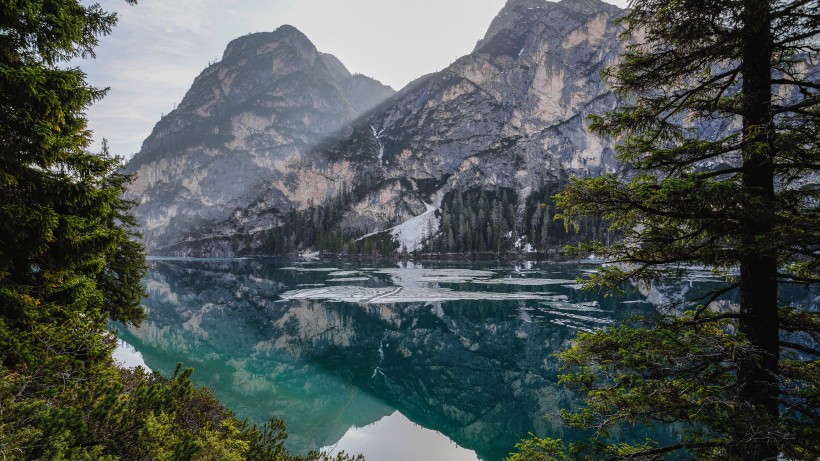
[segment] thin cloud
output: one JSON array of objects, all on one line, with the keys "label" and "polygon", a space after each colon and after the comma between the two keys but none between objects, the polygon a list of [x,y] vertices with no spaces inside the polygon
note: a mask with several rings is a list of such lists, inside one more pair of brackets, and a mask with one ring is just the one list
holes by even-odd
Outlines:
[{"label": "thin cloud", "polygon": [[321,51],[334,54],[353,72],[366,74],[398,89],[421,75],[444,68],[457,58],[471,51],[476,41],[482,37],[493,17],[503,6],[506,0],[362,0],[350,1],[328,0],[141,0],[137,6],[128,6],[121,0],[100,0],[102,7],[119,15],[119,23],[110,36],[102,38],[96,59],[71,63],[84,69],[92,85],[111,88],[107,97],[88,111],[89,121],[98,145],[103,137],[107,138],[113,153],[129,157],[136,152],[162,114],[167,114],[179,103],[196,76],[211,62],[220,58],[225,47],[232,39],[253,32],[273,30],[283,24],[292,24],[306,34]]}]

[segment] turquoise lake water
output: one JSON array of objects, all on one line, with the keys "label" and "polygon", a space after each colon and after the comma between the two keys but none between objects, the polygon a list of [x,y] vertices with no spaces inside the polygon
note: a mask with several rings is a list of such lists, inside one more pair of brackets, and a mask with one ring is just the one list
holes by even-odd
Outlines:
[{"label": "turquoise lake water", "polygon": [[718,283],[707,271],[694,274],[682,285],[631,290],[621,299],[580,291],[575,279],[597,268],[595,264],[575,262],[405,262],[339,261],[307,262],[253,259],[249,260],[152,260],[146,282],[148,320],[138,328],[121,329],[120,337],[138,350],[150,368],[169,375],[178,362],[195,369],[194,380],[213,389],[217,397],[240,417],[261,423],[273,416],[284,419],[290,434],[286,444],[294,453],[316,448],[362,452],[369,460],[469,460],[500,461],[530,432],[543,436],[576,436],[560,426],[557,410],[576,406],[575,396],[557,383],[558,365],[552,354],[567,346],[576,333],[613,325],[631,316],[655,311],[654,305],[706,290]]}]

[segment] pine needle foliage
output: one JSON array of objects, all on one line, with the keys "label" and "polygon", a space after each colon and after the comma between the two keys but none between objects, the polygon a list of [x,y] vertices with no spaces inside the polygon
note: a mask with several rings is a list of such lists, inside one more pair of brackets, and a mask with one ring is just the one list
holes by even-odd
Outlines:
[{"label": "pine needle foliage", "polygon": [[[613,112],[592,118],[593,129],[618,141],[617,156],[629,173],[628,181],[611,175],[576,180],[557,197],[560,216],[570,228],[582,216],[602,216],[625,238],[614,244],[591,243],[575,248],[578,253],[592,252],[612,263],[585,282],[588,286],[618,291],[623,283],[648,284],[683,276],[691,265],[708,267],[726,278],[726,286],[704,298],[681,303],[657,319],[645,319],[616,328],[578,335],[571,348],[559,355],[568,370],[562,382],[579,391],[586,405],[580,411],[564,413],[568,425],[594,430],[592,439],[567,446],[534,438],[523,442],[512,459],[644,459],[815,460],[820,458],[820,347],[820,315],[816,301],[788,307],[778,302],[783,284],[801,284],[815,290],[820,282],[820,76],[820,2],[813,0],[633,0],[623,22],[626,53],[605,74],[625,103]],[[615,440],[619,427],[675,427],[679,442]],[[736,307],[726,308],[715,300],[739,298]]]},{"label": "pine needle foliage", "polygon": [[205,389],[192,385],[191,371],[178,368],[171,379],[138,371],[120,370],[111,359],[117,336],[108,330],[110,320],[136,324],[143,319],[141,280],[146,271],[145,256],[134,231],[135,221],[129,211],[133,204],[121,197],[130,178],[120,173],[121,159],[110,156],[104,145],[101,153],[90,152],[91,137],[84,110],[106,92],[88,85],[80,68],[65,67],[68,59],[91,56],[100,36],[109,34],[117,19],[98,5],[76,0],[1,0],[0,5],[0,458],[7,460],[263,460],[271,461],[350,460],[344,453],[333,457],[319,453],[292,457],[281,444],[286,436],[282,422],[275,419],[261,428],[239,421]]}]

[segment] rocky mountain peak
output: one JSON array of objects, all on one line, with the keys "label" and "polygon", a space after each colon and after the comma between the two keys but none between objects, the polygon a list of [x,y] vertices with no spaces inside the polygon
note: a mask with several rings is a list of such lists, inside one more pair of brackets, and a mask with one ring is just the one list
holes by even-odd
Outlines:
[{"label": "rocky mountain peak", "polygon": [[318,53],[312,42],[300,31],[296,27],[289,25],[283,25],[271,32],[261,32],[249,34],[235,39],[228,44],[223,54],[223,61],[244,57],[250,54],[262,54],[273,49],[279,44],[286,44],[295,48],[308,55]]},{"label": "rocky mountain peak", "polygon": [[332,74],[334,74],[337,78],[342,79],[351,77],[351,74],[344,64],[337,58],[334,55],[326,53],[321,53],[320,58],[324,64]]},{"label": "rocky mountain peak", "polygon": [[477,42],[474,52],[481,50],[494,38],[500,34],[505,36],[504,39],[509,40],[509,36],[522,36],[528,33],[533,26],[539,22],[544,23],[553,28],[564,30],[573,27],[579,23],[585,22],[585,17],[592,16],[602,13],[607,13],[613,16],[620,14],[623,10],[616,6],[599,0],[563,0],[556,2],[545,0],[509,0],[493,20],[484,37]]},{"label": "rocky mountain peak", "polygon": [[552,3],[545,0],[508,0],[506,4],[493,20],[483,38],[477,42],[474,52],[479,50],[501,31],[516,28],[520,28],[524,23],[529,24],[528,17],[535,16],[535,10],[549,7]]},{"label": "rocky mountain peak", "polygon": [[[210,66],[196,80],[179,109],[162,120],[131,165],[139,178],[131,189],[148,248],[153,254],[204,255],[264,254],[306,248],[314,243],[306,233],[318,229],[350,235],[389,232],[410,252],[424,235],[452,233],[453,220],[445,217],[444,200],[472,191],[489,190],[493,200],[510,202],[504,209],[510,220],[509,229],[487,230],[488,215],[465,216],[485,239],[502,234],[536,241],[533,218],[526,214],[528,200],[572,175],[594,175],[617,170],[610,142],[589,132],[586,117],[615,108],[618,100],[601,78],[601,70],[619,56],[618,27],[613,21],[624,11],[598,0],[509,0],[475,50],[443,70],[417,79],[392,97],[393,90],[366,76],[351,74],[337,58],[320,52],[297,29],[286,25],[273,32],[245,36],[230,43],[222,62]],[[546,243],[544,225],[537,240]]]},{"label": "rocky mountain peak", "polygon": [[566,9],[585,15],[593,15],[605,12],[612,14],[616,14],[623,11],[621,8],[601,0],[561,0],[556,4]]},{"label": "rocky mountain peak", "polygon": [[281,190],[279,205],[286,209],[297,200],[320,201],[325,198],[320,190],[315,197],[291,191],[292,180],[287,177],[289,165],[297,165],[312,147],[394,93],[393,89],[369,77],[354,75],[334,56],[319,52],[310,40],[294,26],[284,25],[271,32],[256,33],[237,38],[228,44],[221,60],[210,65],[202,71],[175,110],[160,119],[138,153],[125,169],[137,175],[127,194],[141,204],[135,211],[141,223],[149,251],[165,234],[190,232],[203,222],[224,219],[235,209],[248,204],[259,190],[267,190],[275,183]]}]

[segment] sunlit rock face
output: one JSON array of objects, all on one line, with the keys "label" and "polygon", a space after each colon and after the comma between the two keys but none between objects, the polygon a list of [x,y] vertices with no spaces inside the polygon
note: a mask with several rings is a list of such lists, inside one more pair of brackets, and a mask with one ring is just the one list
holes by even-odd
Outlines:
[{"label": "sunlit rock face", "polygon": [[[319,52],[302,33],[290,26],[282,26],[273,32],[251,34],[232,41],[227,47],[221,60],[209,66],[196,79],[178,107],[159,121],[139,152],[128,165],[127,171],[137,175],[127,194],[139,204],[136,210],[149,251],[185,235],[203,223],[224,220],[237,208],[244,208],[258,196],[260,190],[266,190],[270,199],[265,205],[286,210],[322,200],[338,191],[316,174],[301,174],[299,163],[311,147],[394,93],[392,89],[368,77],[351,74],[336,57]],[[352,175],[349,165],[335,164],[329,169],[342,177]],[[270,223],[260,222],[262,228]]]},{"label": "sunlit rock face", "polygon": [[349,128],[350,135],[326,150],[336,152],[356,151],[361,160],[373,164],[371,193],[349,212],[342,226],[367,231],[392,227],[426,211],[425,204],[435,204],[448,191],[478,188],[511,187],[525,197],[524,191],[565,176],[594,175],[617,170],[611,143],[589,132],[586,116],[615,108],[617,100],[599,76],[602,69],[615,61],[621,49],[617,41],[618,28],[614,23],[624,10],[597,0],[566,0],[556,3],[540,0],[510,0],[493,21],[484,39],[479,41],[475,50],[441,71],[416,80]]},{"label": "sunlit rock face", "polygon": [[[343,67],[298,40],[268,39],[281,33],[248,36],[229,45],[223,64],[240,55],[246,66],[265,68],[261,74],[275,81],[249,109],[222,111],[255,87],[229,72],[222,76],[223,63],[210,67],[199,77],[180,108],[160,122],[133,165],[141,175],[131,192],[143,202],[137,211],[147,230],[146,239],[155,254],[200,255],[255,254],[267,229],[282,224],[280,212],[321,203],[345,188],[360,191],[338,226],[366,233],[391,228],[436,207],[447,191],[502,187],[514,188],[524,200],[526,191],[567,176],[596,175],[617,170],[611,142],[590,133],[586,116],[612,110],[618,101],[601,79],[600,70],[614,62],[621,50],[615,20],[625,11],[597,0],[509,0],[472,52],[443,70],[420,78],[357,119],[352,118],[378,101],[373,92],[384,88],[343,72]],[[279,117],[283,107],[299,115],[282,126]],[[306,85],[306,73],[323,76],[315,81],[343,83]],[[183,144],[169,155],[159,147],[165,142]],[[285,91],[298,83],[307,87],[295,93]],[[238,158],[244,159],[244,166],[230,167]],[[196,136],[187,136],[185,129],[198,130]],[[311,148],[312,143],[325,135],[325,141]],[[365,101],[359,106],[344,99]],[[302,35],[289,28],[286,35]],[[193,211],[197,217],[180,218]]]}]

